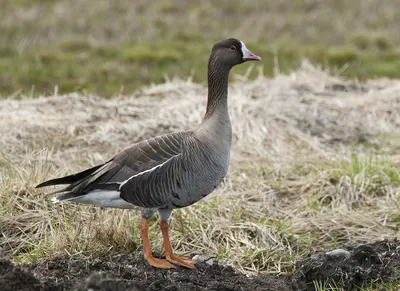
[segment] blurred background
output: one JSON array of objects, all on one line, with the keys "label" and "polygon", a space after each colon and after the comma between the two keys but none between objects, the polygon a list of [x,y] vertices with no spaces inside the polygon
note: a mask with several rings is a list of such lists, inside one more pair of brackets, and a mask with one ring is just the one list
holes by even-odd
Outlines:
[{"label": "blurred background", "polygon": [[[263,74],[268,75],[289,72],[297,68],[304,57],[314,64],[330,69],[338,74],[362,80],[381,76],[400,77],[400,12],[398,0],[279,0],[272,1],[258,0],[235,1],[227,0],[214,1],[158,0],[109,0],[0,0],[0,96],[10,98],[30,97],[53,94],[56,85],[59,93],[77,91],[93,93],[107,97],[118,95],[122,89],[128,94],[146,85],[164,82],[165,78],[190,77],[199,82],[205,82],[207,61],[211,46],[222,38],[235,37],[243,40],[251,51],[263,57]],[[244,74],[249,67],[234,68],[235,73]],[[255,77],[258,72],[254,69],[249,76]]]}]

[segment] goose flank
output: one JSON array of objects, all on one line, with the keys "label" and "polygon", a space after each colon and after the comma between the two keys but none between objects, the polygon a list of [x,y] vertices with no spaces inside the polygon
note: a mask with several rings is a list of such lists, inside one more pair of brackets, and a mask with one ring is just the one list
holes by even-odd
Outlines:
[{"label": "goose flank", "polygon": [[[174,254],[170,242],[168,232],[168,219],[174,209],[188,206],[200,200],[210,194],[218,185],[227,173],[229,165],[232,136],[232,129],[228,111],[228,76],[232,67],[247,61],[258,61],[262,59],[250,52],[242,41],[232,38],[217,43],[213,46],[208,64],[208,96],[206,110],[203,120],[196,128],[186,131],[166,134],[145,140],[123,150],[107,162],[76,174],[43,182],[36,187],[59,185],[65,185],[53,191],[48,194],[64,193],[52,199],[54,203],[63,202],[70,202],[100,206],[127,209],[137,209],[141,212],[140,229],[143,242],[143,253],[148,263],[155,267],[162,268],[174,268],[176,264],[194,269],[196,262],[190,259],[179,257]],[[157,210],[160,218],[160,229],[162,233],[165,259],[158,259],[153,257],[148,234],[148,221]]]}]

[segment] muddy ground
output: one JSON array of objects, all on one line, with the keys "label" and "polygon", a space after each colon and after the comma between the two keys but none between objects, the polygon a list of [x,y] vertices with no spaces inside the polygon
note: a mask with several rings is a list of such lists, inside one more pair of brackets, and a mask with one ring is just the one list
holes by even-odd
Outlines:
[{"label": "muddy ground", "polygon": [[314,290],[314,281],[319,280],[328,283],[334,280],[337,286],[346,290],[356,290],[360,287],[370,286],[371,282],[393,282],[400,279],[400,242],[396,240],[389,241],[385,240],[371,244],[361,244],[357,246],[321,252],[312,253],[296,263],[294,273],[280,276],[260,276],[248,277],[236,271],[232,268],[215,263],[211,266],[199,262],[198,270],[192,270],[181,268],[174,270],[157,270],[146,264],[140,253],[132,254],[120,254],[102,258],[68,257],[59,257],[41,262],[17,266],[6,260],[0,260],[0,289],[5,291],[12,290],[58,290],[130,290],[234,290],[278,290],[282,291],[303,290]]}]

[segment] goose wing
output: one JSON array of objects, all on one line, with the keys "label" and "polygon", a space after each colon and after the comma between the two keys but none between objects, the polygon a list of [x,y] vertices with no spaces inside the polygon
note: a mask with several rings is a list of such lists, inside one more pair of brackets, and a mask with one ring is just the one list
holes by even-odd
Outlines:
[{"label": "goose wing", "polygon": [[105,189],[114,190],[130,178],[139,176],[143,173],[147,173],[163,165],[174,157],[179,156],[182,150],[182,144],[188,137],[192,133],[184,132],[174,133],[163,135],[143,141],[123,150],[109,161],[105,163],[75,174],[61,178],[50,180],[38,185],[37,187],[64,184],[69,184],[69,185],[48,194],[63,192],[67,192],[57,198],[57,201],[64,201],[73,200],[89,193],[95,194],[96,190],[100,192]]}]

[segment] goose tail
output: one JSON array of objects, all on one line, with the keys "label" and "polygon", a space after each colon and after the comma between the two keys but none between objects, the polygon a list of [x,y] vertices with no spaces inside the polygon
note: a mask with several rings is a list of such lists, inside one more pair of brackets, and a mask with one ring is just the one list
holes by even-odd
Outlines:
[{"label": "goose tail", "polygon": [[[34,188],[39,188],[49,186],[65,184],[72,184],[86,177],[94,172],[104,165],[102,164],[91,168],[78,173],[63,177],[49,180],[39,184]],[[63,192],[60,190],[54,190],[58,192],[52,192],[52,194],[60,192]]]}]

